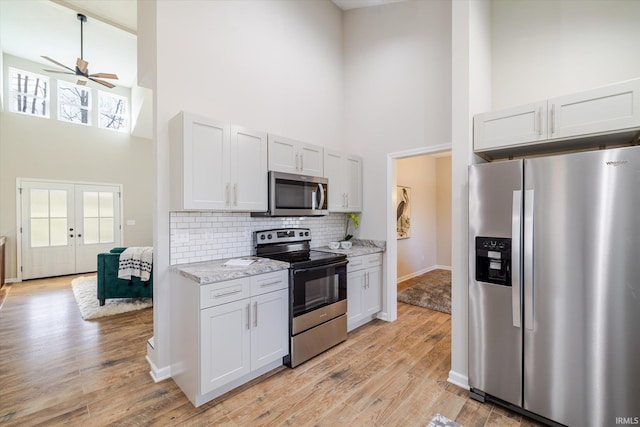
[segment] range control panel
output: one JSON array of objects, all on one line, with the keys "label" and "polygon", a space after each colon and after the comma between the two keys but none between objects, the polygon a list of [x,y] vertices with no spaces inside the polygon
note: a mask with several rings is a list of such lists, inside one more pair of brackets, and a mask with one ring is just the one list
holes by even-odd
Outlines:
[{"label": "range control panel", "polygon": [[285,243],[309,241],[311,240],[310,230],[306,228],[290,228],[288,229],[278,229],[259,231],[255,231],[255,239],[257,244]]},{"label": "range control panel", "polygon": [[489,283],[507,286],[511,286],[511,238],[483,237],[476,237],[476,281]]}]

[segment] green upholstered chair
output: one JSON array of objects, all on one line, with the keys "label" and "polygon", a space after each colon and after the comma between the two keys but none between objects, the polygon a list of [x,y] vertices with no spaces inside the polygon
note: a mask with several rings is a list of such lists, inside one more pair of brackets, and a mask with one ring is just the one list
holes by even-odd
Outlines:
[{"label": "green upholstered chair", "polygon": [[134,298],[153,297],[153,274],[148,281],[144,282],[138,277],[132,277],[131,280],[118,279],[119,259],[120,255],[126,248],[120,247],[111,249],[110,253],[100,253],[97,257],[97,297],[101,306],[104,305],[107,298]]}]

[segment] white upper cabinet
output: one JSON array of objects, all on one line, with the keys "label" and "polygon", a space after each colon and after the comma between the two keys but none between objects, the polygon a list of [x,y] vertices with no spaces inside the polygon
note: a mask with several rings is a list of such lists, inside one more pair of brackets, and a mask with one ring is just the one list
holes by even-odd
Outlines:
[{"label": "white upper cabinet", "polygon": [[188,113],[182,112],[170,121],[171,149],[171,210],[214,210],[237,211],[267,210],[267,138],[266,133],[231,125],[227,123]]},{"label": "white upper cabinet", "polygon": [[494,148],[543,140],[547,138],[546,127],[547,105],[545,101],[493,112],[476,115],[474,119],[474,146],[475,150]]},{"label": "white upper cabinet", "polygon": [[[474,151],[481,153],[499,149],[502,156],[515,155],[532,152],[532,146],[550,151],[577,148],[586,148],[604,143],[615,143],[626,142],[640,126],[640,79],[635,79],[591,90],[512,108],[475,115],[474,120]],[[561,144],[550,144],[550,143],[565,141]],[[529,147],[524,152],[520,147]],[[603,135],[606,139],[596,139]]]},{"label": "white upper cabinet", "polygon": [[328,210],[331,212],[358,212],[362,211],[362,158],[358,156],[346,154],[338,151],[326,149],[324,151],[324,176],[329,180],[328,201]]},{"label": "white upper cabinet", "polygon": [[231,174],[230,183],[233,187],[233,200],[229,202],[232,209],[242,211],[263,211],[267,209],[268,203],[268,181],[267,164],[268,154],[267,133],[256,131],[238,126],[231,125],[231,154],[230,158],[231,166]]},{"label": "white upper cabinet", "polygon": [[549,120],[549,138],[561,138],[627,129],[640,126],[640,79],[637,79],[580,93],[554,98],[548,100]]},{"label": "white upper cabinet", "polygon": [[268,134],[268,166],[269,170],[290,173],[296,173],[305,175],[322,177],[324,172],[323,161],[323,147],[318,146],[275,135]]}]

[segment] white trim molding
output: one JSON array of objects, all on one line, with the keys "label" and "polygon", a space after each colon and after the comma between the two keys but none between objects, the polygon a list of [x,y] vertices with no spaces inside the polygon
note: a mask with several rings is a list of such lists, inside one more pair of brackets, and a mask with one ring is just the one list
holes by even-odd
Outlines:
[{"label": "white trim molding", "polygon": [[450,369],[449,373],[448,382],[465,389],[469,391],[470,387],[468,381],[468,377]]},{"label": "white trim molding", "polygon": [[421,275],[437,269],[450,271],[452,270],[451,266],[444,266],[436,265],[434,266],[428,267],[418,271],[411,273],[408,274],[397,279],[397,283],[400,283],[410,279]]},{"label": "white trim molding", "polygon": [[171,378],[170,365],[162,368],[158,368],[147,354],[146,359],[152,369],[149,373],[155,383]]}]

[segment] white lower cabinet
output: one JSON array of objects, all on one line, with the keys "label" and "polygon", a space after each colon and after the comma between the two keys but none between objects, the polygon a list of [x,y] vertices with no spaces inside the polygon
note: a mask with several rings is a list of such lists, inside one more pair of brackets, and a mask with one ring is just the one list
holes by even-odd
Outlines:
[{"label": "white lower cabinet", "polygon": [[172,356],[171,373],[174,380],[181,388],[194,405],[198,406],[281,365],[284,357],[288,355],[288,280],[286,270],[205,285],[200,285],[175,273],[172,279],[172,314],[171,340]]},{"label": "white lower cabinet", "polygon": [[347,297],[348,303],[347,324],[348,332],[374,319],[382,307],[381,303],[382,297],[382,253],[375,253],[350,258],[347,267]]}]

